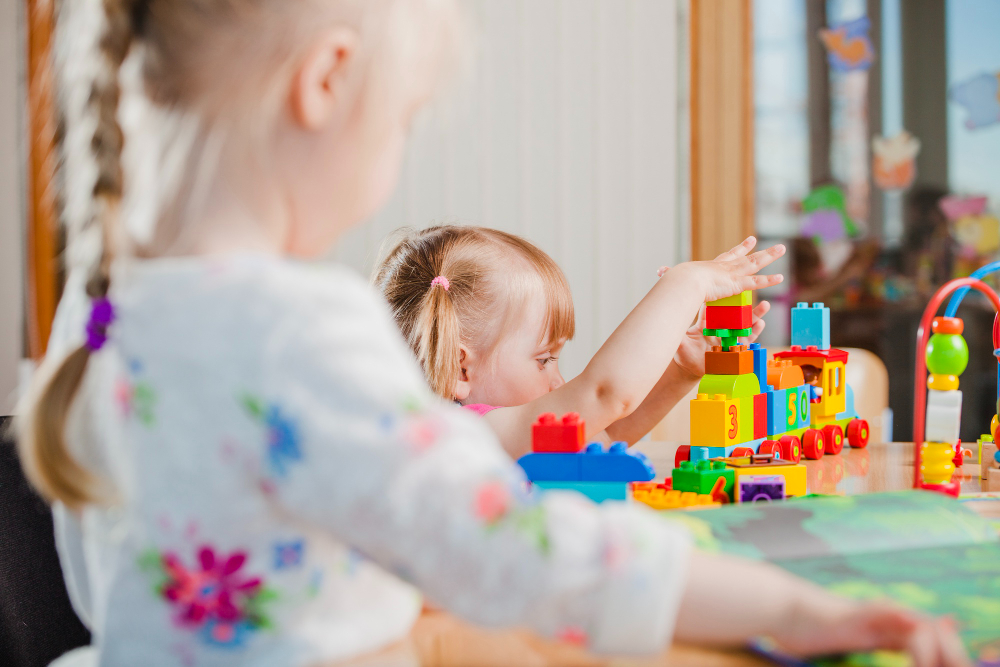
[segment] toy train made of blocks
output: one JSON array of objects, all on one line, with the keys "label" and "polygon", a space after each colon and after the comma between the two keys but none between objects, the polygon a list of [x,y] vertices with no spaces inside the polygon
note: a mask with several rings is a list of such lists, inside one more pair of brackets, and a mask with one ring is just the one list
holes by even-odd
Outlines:
[{"label": "toy train made of blocks", "polygon": [[706,373],[699,385],[697,397],[690,402],[691,445],[678,448],[674,465],[679,467],[682,461],[695,461],[753,454],[773,454],[787,461],[798,462],[801,458],[820,459],[825,454],[839,454],[846,440],[852,448],[867,446],[870,430],[867,422],[859,417],[855,409],[853,392],[846,379],[848,352],[830,347],[830,311],[821,303],[799,303],[791,311],[791,350],[775,353],[772,360],[767,360],[767,350],[758,344],[738,345],[738,337],[750,336],[752,312],[750,292],[707,303],[705,335],[719,337],[722,343],[706,353]]}]

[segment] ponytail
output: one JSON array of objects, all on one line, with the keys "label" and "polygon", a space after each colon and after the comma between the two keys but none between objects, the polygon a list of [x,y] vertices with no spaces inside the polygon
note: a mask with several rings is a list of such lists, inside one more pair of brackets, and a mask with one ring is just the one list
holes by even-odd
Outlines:
[{"label": "ponytail", "polygon": [[68,448],[65,436],[66,422],[71,405],[84,376],[91,353],[103,345],[114,312],[106,298],[110,285],[113,227],[123,190],[121,159],[124,137],[117,116],[120,95],[119,70],[132,45],[136,25],[143,16],[148,0],[101,0],[107,24],[99,47],[106,68],[93,81],[89,101],[97,121],[91,144],[97,168],[97,176],[93,188],[94,213],[86,227],[100,224],[101,252],[91,269],[86,285],[86,292],[94,304],[87,330],[87,343],[70,352],[52,371],[47,369],[48,361],[39,370],[35,385],[26,396],[17,420],[19,457],[27,478],[46,500],[62,502],[73,510],[99,499],[96,477],[73,457]]},{"label": "ponytail", "polygon": [[456,386],[461,376],[460,354],[461,329],[457,310],[450,294],[451,285],[447,278],[439,275],[432,280],[419,308],[415,325],[411,332],[411,346],[415,351],[429,384],[434,392],[448,400],[454,400]]}]

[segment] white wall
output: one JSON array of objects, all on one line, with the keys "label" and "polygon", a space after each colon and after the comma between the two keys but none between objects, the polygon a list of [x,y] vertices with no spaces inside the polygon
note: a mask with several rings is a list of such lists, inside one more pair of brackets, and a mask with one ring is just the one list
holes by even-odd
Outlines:
[{"label": "white wall", "polygon": [[565,374],[574,376],[656,279],[655,269],[685,257],[687,232],[678,222],[678,69],[677,4],[675,0],[467,0],[480,29],[474,77],[417,123],[400,184],[390,203],[376,218],[344,239],[335,256],[369,275],[384,236],[400,226],[422,227],[439,221],[487,225],[524,235],[550,253],[565,271],[572,286],[577,312],[577,338],[565,350],[561,364]]},{"label": "white wall", "polygon": [[19,0],[0,0],[0,415],[11,413],[18,381],[18,370],[22,353],[23,320],[22,284],[23,250],[22,231],[24,216],[23,144],[22,85],[22,57],[21,8],[24,3]]}]

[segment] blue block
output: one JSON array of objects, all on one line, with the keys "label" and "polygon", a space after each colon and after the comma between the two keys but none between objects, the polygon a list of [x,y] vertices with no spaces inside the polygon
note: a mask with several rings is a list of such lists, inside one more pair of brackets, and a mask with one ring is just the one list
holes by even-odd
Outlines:
[{"label": "blue block", "polygon": [[583,455],[566,453],[543,453],[533,452],[522,456],[517,463],[523,468],[528,479],[532,481],[580,481],[581,477]]},{"label": "blue block", "polygon": [[758,378],[761,389],[767,385],[767,350],[757,343],[752,343],[748,345],[748,349],[753,352],[754,364],[753,362],[754,373]]},{"label": "blue block", "polygon": [[576,491],[586,496],[596,503],[600,503],[607,500],[624,501],[628,500],[628,484],[624,482],[602,482],[578,481],[576,482],[532,482],[535,487],[542,490],[571,490]]},{"label": "blue block", "polygon": [[767,417],[767,434],[770,436],[780,435],[789,430],[786,420],[786,413],[788,397],[787,395],[788,389],[774,390],[772,386],[768,384],[766,393],[768,398]]},{"label": "blue block", "polygon": [[845,410],[837,415],[836,415],[835,419],[839,420],[856,418],[859,416],[855,408],[853,388],[848,384],[846,387],[845,400]]},{"label": "blue block", "polygon": [[582,464],[580,481],[617,482],[649,481],[655,479],[655,472],[645,455],[639,452],[630,452],[626,442],[613,442],[606,452],[600,443],[590,443],[581,456]]},{"label": "blue block", "polygon": [[821,302],[813,303],[811,307],[805,302],[799,302],[791,311],[791,344],[804,347],[815,346],[819,349],[824,350],[830,349],[830,310]]}]

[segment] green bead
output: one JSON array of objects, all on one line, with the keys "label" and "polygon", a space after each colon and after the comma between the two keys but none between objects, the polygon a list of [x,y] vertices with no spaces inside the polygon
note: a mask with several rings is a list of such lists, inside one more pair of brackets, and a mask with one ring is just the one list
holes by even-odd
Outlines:
[{"label": "green bead", "polygon": [[966,342],[960,334],[933,334],[928,342],[926,350],[926,361],[928,370],[933,374],[946,375],[960,375],[967,367],[969,354]]}]

